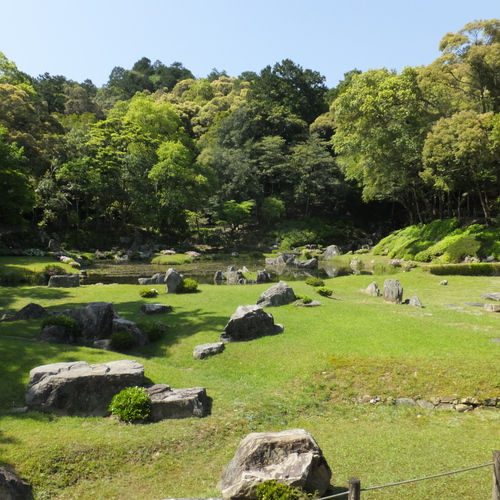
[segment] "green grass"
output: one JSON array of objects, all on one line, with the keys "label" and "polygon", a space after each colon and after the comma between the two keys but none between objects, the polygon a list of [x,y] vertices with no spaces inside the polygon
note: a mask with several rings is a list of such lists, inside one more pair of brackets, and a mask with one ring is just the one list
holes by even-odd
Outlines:
[{"label": "green grass", "polygon": [[190,263],[194,261],[194,258],[183,254],[165,255],[159,254],[155,254],[151,261],[151,264],[160,265],[180,265]]},{"label": "green grass", "polygon": [[[382,405],[358,405],[352,401],[367,394],[385,397],[430,397],[453,393],[461,396],[500,397],[499,344],[491,340],[499,336],[499,316],[463,303],[481,301],[481,293],[499,291],[500,278],[449,276],[449,286],[439,286],[441,278],[417,269],[396,275],[404,287],[404,299],[417,294],[425,309],[391,305],[359,291],[376,279],[382,289],[384,276],[357,275],[325,280],[325,285],[335,291],[331,298],[319,297],[324,306],[310,309],[291,305],[267,309],[285,328],[284,334],[228,345],[222,354],[200,361],[192,357],[193,346],[216,340],[238,305],[253,304],[269,285],[227,286],[199,285],[200,293],[184,295],[159,295],[154,302],[172,305],[175,312],[157,317],[171,327],[159,341],[132,351],[126,355],[75,346],[38,344],[35,340],[42,322],[35,320],[0,324],[0,463],[10,465],[35,485],[37,498],[57,499],[206,497],[220,495],[215,488],[223,469],[233,455],[240,440],[250,432],[301,427],[311,432],[321,447],[333,472],[332,484],[346,487],[349,477],[361,477],[362,488],[449,471],[490,462],[492,450],[498,449],[500,412],[482,410],[464,414]],[[58,417],[34,413],[10,414],[8,409],[22,405],[30,368],[43,364],[77,360],[99,363],[118,359],[135,359],[144,364],[146,377],[156,383],[169,383],[174,388],[204,386],[213,401],[212,414],[204,419],[169,420],[147,425],[125,425],[111,419]],[[50,289],[43,287],[0,288],[0,312],[13,312],[34,301],[51,310],[77,307],[92,301],[111,301],[121,317],[137,321],[145,318],[138,310],[143,302],[138,293],[139,285],[92,285],[71,289]],[[491,469],[482,469],[455,476],[365,493],[371,499],[487,498],[491,490]],[[312,291],[304,282],[292,282],[295,293],[305,295]]]}]

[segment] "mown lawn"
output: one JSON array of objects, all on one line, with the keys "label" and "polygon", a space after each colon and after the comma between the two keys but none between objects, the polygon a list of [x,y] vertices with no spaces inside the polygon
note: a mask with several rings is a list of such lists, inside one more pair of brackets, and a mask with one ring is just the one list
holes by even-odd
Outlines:
[{"label": "mown lawn", "polygon": [[[500,278],[450,277],[448,286],[439,286],[440,278],[416,269],[389,277],[401,280],[406,298],[416,294],[426,308],[390,305],[361,291],[374,279],[382,287],[385,276],[344,276],[325,281],[335,292],[331,299],[321,298],[303,282],[290,283],[296,292],[318,298],[324,306],[310,309],[291,305],[267,309],[286,329],[281,335],[227,345],[223,354],[201,361],[193,359],[192,350],[198,344],[216,341],[236,306],[254,303],[267,285],[227,286],[200,285],[200,293],[188,295],[161,295],[148,301],[173,305],[174,312],[159,318],[171,327],[163,340],[124,355],[82,347],[38,344],[39,320],[0,324],[0,462],[9,465],[35,485],[37,498],[74,499],[145,499],[177,497],[207,497],[220,495],[215,485],[241,439],[249,432],[303,427],[317,439],[333,471],[333,485],[345,488],[349,477],[359,477],[364,488],[489,463],[494,449],[500,448],[500,410],[479,410],[464,414],[423,410],[419,408],[354,403],[362,395],[429,398],[447,394],[483,397],[500,396],[499,343],[492,340],[500,337],[499,316],[463,302],[481,302],[481,293],[500,291]],[[129,358],[143,362],[148,380],[177,387],[204,386],[213,401],[212,414],[204,419],[171,420],[149,425],[126,425],[107,418],[65,418],[34,413],[12,414],[10,408],[21,406],[31,367],[60,361],[83,360],[94,363]],[[141,320],[139,285],[91,285],[73,289],[50,289],[43,287],[0,288],[0,313],[16,311],[31,301],[53,310],[77,307],[92,301],[111,301],[122,318]],[[487,468],[448,477],[363,493],[366,499],[488,498],[491,491],[491,468]]]}]

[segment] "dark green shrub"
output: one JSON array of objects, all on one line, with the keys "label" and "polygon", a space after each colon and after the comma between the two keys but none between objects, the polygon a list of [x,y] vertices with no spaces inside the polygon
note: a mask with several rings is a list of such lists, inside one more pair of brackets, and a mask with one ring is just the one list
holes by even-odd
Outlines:
[{"label": "dark green shrub", "polygon": [[117,331],[112,334],[110,338],[111,342],[111,346],[113,350],[120,351],[126,351],[132,348],[135,344],[135,340],[129,332],[125,331]]},{"label": "dark green shrub", "polygon": [[58,265],[52,264],[48,264],[42,269],[42,273],[48,280],[51,276],[56,275],[63,275],[67,274],[66,270],[60,266]]},{"label": "dark green shrub", "polygon": [[157,321],[158,322],[138,322],[137,325],[141,331],[147,335],[150,341],[150,342],[154,342],[158,340],[162,337],[164,333],[167,328],[167,326],[162,323]]},{"label": "dark green shrub", "polygon": [[142,387],[130,387],[124,389],[119,393],[114,396],[108,409],[112,415],[125,422],[131,422],[137,420],[145,420],[149,417],[151,409],[151,401],[149,396]]},{"label": "dark green shrub", "polygon": [[141,289],[139,292],[140,296],[144,298],[153,298],[157,296],[158,295],[158,291],[155,289]]},{"label": "dark green shrub", "polygon": [[322,286],[324,287],[318,287],[314,288],[315,291],[322,296],[326,297],[330,297],[333,293],[333,290],[329,288]]},{"label": "dark green shrub", "polygon": [[259,484],[255,488],[255,493],[258,500],[309,500],[309,497],[305,491],[300,488],[293,487],[286,484],[279,483],[275,480],[270,480]]},{"label": "dark green shrub", "polygon": [[472,263],[470,264],[459,264],[437,265],[431,265],[426,268],[431,274],[443,276],[446,275],[479,276],[483,276],[500,275],[500,264],[496,263]]},{"label": "dark green shrub", "polygon": [[315,287],[322,287],[326,284],[324,282],[321,278],[315,277],[309,277],[305,280],[305,284]]},{"label": "dark green shrub", "polygon": [[79,335],[81,330],[80,326],[76,320],[64,314],[59,314],[59,315],[47,317],[42,320],[41,326],[42,328],[53,325],[64,327],[68,333],[70,333],[75,336]]},{"label": "dark green shrub", "polygon": [[189,278],[185,278],[177,288],[175,293],[194,293],[197,291],[198,287],[198,283],[194,280]]}]

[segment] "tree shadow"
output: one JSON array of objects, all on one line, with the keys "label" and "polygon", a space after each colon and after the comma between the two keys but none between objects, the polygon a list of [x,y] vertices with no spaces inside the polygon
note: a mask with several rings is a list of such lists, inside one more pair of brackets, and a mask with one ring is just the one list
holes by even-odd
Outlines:
[{"label": "tree shadow", "polygon": [[2,313],[13,312],[8,310],[14,302],[20,299],[27,299],[31,302],[36,302],[37,297],[35,296],[34,290],[39,291],[41,288],[43,292],[43,297],[38,297],[47,300],[59,300],[69,296],[70,294],[67,289],[59,288],[54,288],[40,287],[40,289],[36,287],[2,287],[0,297],[0,309]]}]

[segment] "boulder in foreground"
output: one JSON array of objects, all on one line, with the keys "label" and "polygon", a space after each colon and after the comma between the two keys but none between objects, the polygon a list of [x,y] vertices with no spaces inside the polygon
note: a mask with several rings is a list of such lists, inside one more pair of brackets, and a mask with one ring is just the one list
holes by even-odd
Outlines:
[{"label": "boulder in foreground", "polygon": [[235,500],[247,500],[255,498],[254,488],[263,481],[274,480],[296,487],[300,487],[310,493],[317,491],[322,496],[330,486],[331,471],[318,445],[311,434],[302,429],[292,429],[274,433],[252,433],[248,435],[240,442],[235,455],[224,470],[221,480],[218,485],[223,497]]}]

